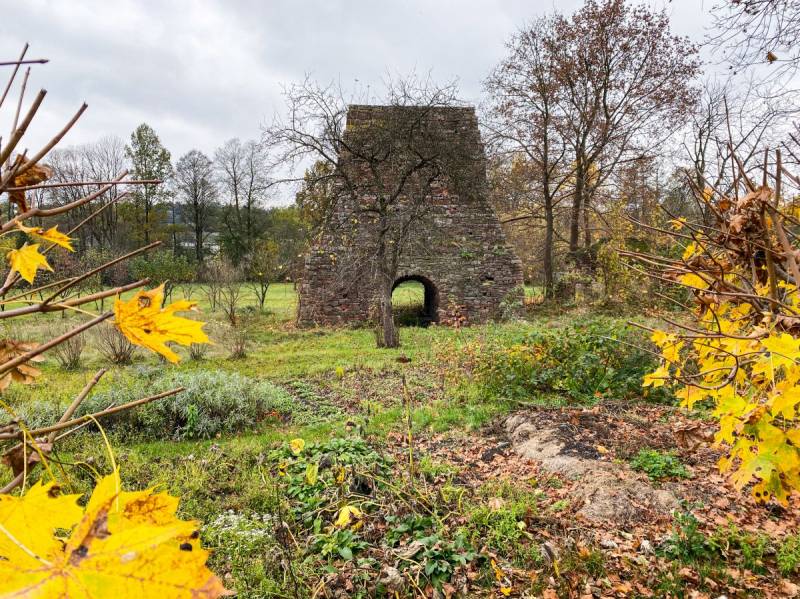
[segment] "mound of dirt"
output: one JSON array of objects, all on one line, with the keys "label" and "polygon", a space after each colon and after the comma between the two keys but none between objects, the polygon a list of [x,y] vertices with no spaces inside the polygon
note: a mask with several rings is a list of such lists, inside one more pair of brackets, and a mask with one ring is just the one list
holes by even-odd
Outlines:
[{"label": "mound of dirt", "polygon": [[621,527],[655,519],[668,519],[672,510],[679,506],[677,491],[668,485],[655,489],[647,477],[632,470],[626,464],[613,462],[605,458],[606,450],[600,442],[593,444],[579,438],[579,434],[569,435],[568,425],[546,422],[538,414],[517,413],[507,418],[503,424],[514,449],[519,455],[536,461],[544,471],[577,481],[570,491],[571,502],[579,507],[575,515],[588,524]]}]

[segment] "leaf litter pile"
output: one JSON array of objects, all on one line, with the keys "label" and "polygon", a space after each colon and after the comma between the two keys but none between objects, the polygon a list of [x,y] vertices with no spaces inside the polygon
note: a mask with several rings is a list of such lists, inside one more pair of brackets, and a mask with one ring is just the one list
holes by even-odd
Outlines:
[{"label": "leaf litter pile", "polygon": [[711,425],[670,408],[608,402],[591,408],[527,409],[499,419],[479,431],[410,434],[396,429],[382,438],[362,437],[354,424],[349,438],[307,444],[300,438],[272,452],[267,460],[291,512],[280,516],[283,537],[304,565],[314,594],[319,597],[413,596],[418,597],[590,597],[669,596],[706,597],[733,596],[799,597],[800,539],[797,534],[800,509],[795,496],[785,508],[775,504],[757,505],[749,495],[735,490],[718,472],[716,463],[721,454],[707,446]]}]

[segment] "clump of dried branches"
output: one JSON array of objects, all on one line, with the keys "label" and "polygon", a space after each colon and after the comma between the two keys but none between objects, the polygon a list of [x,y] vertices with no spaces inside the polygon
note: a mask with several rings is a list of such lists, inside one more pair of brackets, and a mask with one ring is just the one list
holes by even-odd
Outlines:
[{"label": "clump of dried branches", "polygon": [[[0,198],[5,193],[9,201],[8,217],[0,222],[0,240],[9,242],[8,250],[19,249],[20,241],[32,234],[37,241],[48,242],[49,238],[42,227],[48,220],[85,206],[121,185],[156,184],[160,181],[134,181],[127,178],[127,172],[121,172],[110,181],[80,181],[60,183],[46,183],[53,172],[43,161],[75,124],[88,106],[83,104],[65,126],[32,155],[24,147],[24,136],[46,97],[46,91],[41,89],[24,112],[23,107],[30,70],[28,66],[23,76],[14,110],[12,130],[7,139],[0,138]],[[86,331],[108,320],[114,312],[91,313],[83,306],[145,286],[149,280],[142,279],[120,287],[83,295],[80,290],[82,282],[123,261],[156,247],[160,243],[152,243],[79,274],[53,280],[40,286],[24,282],[20,271],[11,265],[0,288],[0,320],[31,318],[46,312],[67,311],[88,315],[84,322],[39,344],[31,344],[12,339],[0,339],[0,390],[10,385],[31,382],[41,373],[30,363],[40,360],[43,353],[71,341]],[[0,449],[3,461],[13,472],[11,481],[0,488],[0,493],[7,493],[21,485],[32,468],[46,459],[54,443],[85,423],[179,392],[180,388],[76,418],[75,413],[105,372],[103,368],[90,380],[57,422],[42,428],[30,429],[14,415],[12,408],[0,399],[0,405],[11,417],[0,424]],[[28,204],[27,195],[38,188],[78,186],[93,186],[96,190],[84,197],[55,208]],[[11,67],[12,71],[0,97],[0,111],[4,107],[22,66],[47,62],[43,59],[27,60],[27,43],[18,60],[0,63],[0,67]],[[114,202],[107,202],[62,236],[62,243],[46,243],[36,259],[46,268],[46,255],[69,241],[69,237]],[[115,202],[126,196],[120,193]]]}]

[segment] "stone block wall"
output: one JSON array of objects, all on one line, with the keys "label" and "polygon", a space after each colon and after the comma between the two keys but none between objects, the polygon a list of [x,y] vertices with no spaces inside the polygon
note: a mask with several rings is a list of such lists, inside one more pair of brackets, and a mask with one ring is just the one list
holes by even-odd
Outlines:
[{"label": "stone block wall", "polygon": [[[416,221],[401,251],[397,279],[415,279],[435,288],[436,310],[434,320],[457,314],[469,323],[479,323],[499,316],[505,301],[521,301],[523,279],[521,263],[507,243],[499,222],[487,199],[484,158],[476,164],[477,173],[471,188],[460,196],[447,189],[432,189],[424,215]],[[375,317],[378,297],[377,274],[370,260],[370,251],[375,223],[356,213],[348,202],[341,202],[327,227],[305,257],[304,270],[299,286],[298,322],[302,325],[320,325],[364,323]],[[473,108],[445,108],[447,118],[457,122],[459,135],[470,135],[479,140],[477,120]],[[348,127],[352,119],[366,118],[372,107],[356,106],[348,111]]]}]

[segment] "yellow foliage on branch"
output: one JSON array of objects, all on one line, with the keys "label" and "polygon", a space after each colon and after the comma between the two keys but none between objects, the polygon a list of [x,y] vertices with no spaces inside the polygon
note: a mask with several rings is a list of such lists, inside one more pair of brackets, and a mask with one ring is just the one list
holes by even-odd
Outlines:
[{"label": "yellow foliage on branch", "polygon": [[[655,330],[651,338],[660,351],[661,365],[644,379],[644,386],[673,385],[683,407],[691,410],[699,401],[710,405],[719,425],[713,444],[726,450],[718,465],[739,490],[752,483],[752,495],[762,503],[772,498],[785,504],[790,493],[800,490],[800,317],[798,223],[787,209],[782,208],[780,191],[783,175],[791,177],[782,167],[778,153],[774,190],[765,184],[756,187],[739,162],[739,175],[728,194],[695,189],[697,198],[716,221],[714,226],[682,220],[672,233],[683,246],[681,259],[627,252],[629,256],[647,265],[646,273],[655,279],[680,285],[692,292],[696,309],[693,323],[669,321],[672,331]],[[739,184],[746,186],[743,194],[738,191]]]},{"label": "yellow foliage on branch", "polygon": [[[0,597],[44,597],[49,598],[110,597],[140,599],[151,597],[216,597],[228,594],[218,578],[206,568],[208,553],[200,547],[197,523],[176,517],[178,498],[154,491],[126,492],[121,489],[118,469],[99,479],[84,508],[78,502],[78,495],[63,495],[49,460],[55,443],[87,423],[181,392],[182,387],[80,416],[75,413],[106,372],[104,367],[85,385],[57,422],[34,429],[17,416],[10,401],[0,396],[0,407],[7,416],[0,420],[0,462],[11,470],[0,481]],[[194,303],[183,300],[162,307],[163,285],[149,291],[140,290],[150,282],[145,279],[88,294],[81,292],[81,283],[113,266],[159,246],[158,241],[68,277],[54,271],[46,256],[52,250],[74,251],[72,235],[116,200],[107,202],[69,231],[61,231],[47,220],[83,207],[121,185],[160,184],[160,180],[130,181],[125,170],[109,181],[42,183],[52,177],[55,171],[41,162],[86,110],[86,104],[43,148],[29,156],[26,150],[13,156],[47,92],[41,90],[0,149],[0,195],[8,196],[9,218],[0,224],[0,255],[5,254],[8,268],[0,289],[0,320],[35,318],[49,312],[71,312],[77,315],[73,328],[38,344],[11,338],[0,338],[0,394],[12,383],[31,384],[43,373],[31,364],[43,360],[43,353],[96,326],[115,326],[134,343],[152,350],[175,363],[180,358],[167,344],[209,343],[201,322],[181,317],[175,313],[195,309]],[[77,185],[95,189],[90,195],[52,207],[27,202],[26,192],[43,187],[54,188]],[[102,299],[117,297],[113,312],[92,313],[91,305],[103,307]],[[1,108],[18,71],[15,67],[0,99]],[[36,280],[42,270],[54,272],[49,281]],[[22,108],[26,86],[23,82],[16,106]],[[122,294],[136,290],[131,300],[123,301]],[[38,480],[35,474],[38,466],[44,467]],[[26,44],[16,68],[29,49]]]}]

